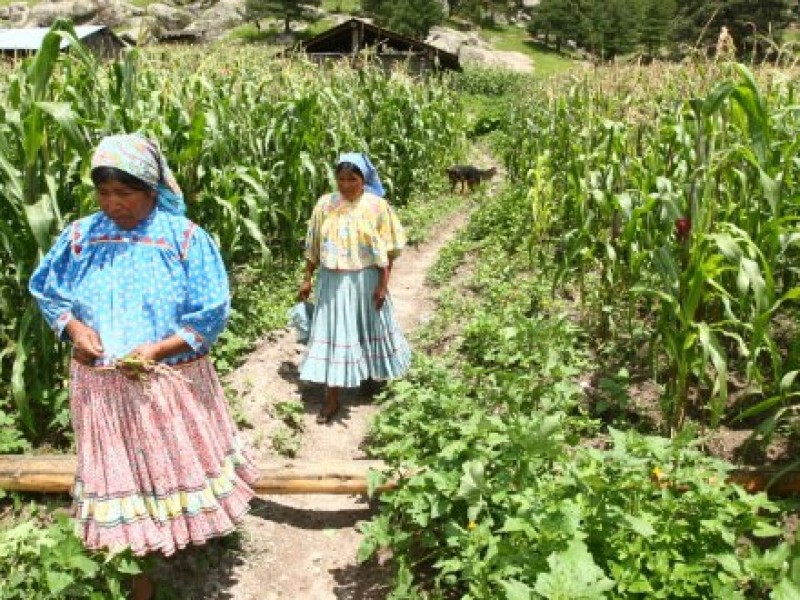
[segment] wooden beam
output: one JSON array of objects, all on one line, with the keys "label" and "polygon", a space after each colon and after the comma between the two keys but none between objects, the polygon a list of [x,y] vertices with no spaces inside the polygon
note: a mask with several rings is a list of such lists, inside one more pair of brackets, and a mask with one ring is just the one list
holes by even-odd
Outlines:
[{"label": "wooden beam", "polygon": [[[260,466],[260,476],[253,487],[258,494],[367,494],[367,474],[370,469],[381,469],[386,466],[380,461],[359,460],[355,461],[331,461],[308,463],[301,461],[287,461]],[[0,455],[0,489],[19,492],[68,493],[72,486],[76,463],[75,457],[68,455]],[[393,484],[389,483],[376,491],[383,491],[392,488]]]}]

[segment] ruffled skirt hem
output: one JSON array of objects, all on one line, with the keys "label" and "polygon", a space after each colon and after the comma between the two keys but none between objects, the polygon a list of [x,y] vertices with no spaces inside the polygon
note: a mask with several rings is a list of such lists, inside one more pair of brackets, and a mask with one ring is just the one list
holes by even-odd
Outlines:
[{"label": "ruffled skirt hem", "polygon": [[391,298],[387,297],[380,311],[374,307],[373,293],[380,276],[378,269],[370,268],[354,271],[337,271],[321,268],[316,287],[316,302],[306,350],[300,365],[299,379],[335,387],[358,387],[364,380],[389,380],[403,376],[408,370],[411,360],[411,350],[395,317]]}]

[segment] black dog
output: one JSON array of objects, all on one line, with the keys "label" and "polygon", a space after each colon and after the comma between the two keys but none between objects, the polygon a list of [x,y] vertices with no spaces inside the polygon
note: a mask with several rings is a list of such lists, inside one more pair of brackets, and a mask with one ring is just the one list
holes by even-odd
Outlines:
[{"label": "black dog", "polygon": [[461,184],[460,192],[462,193],[468,189],[471,193],[482,181],[491,179],[497,173],[497,169],[494,167],[487,169],[480,169],[476,167],[467,165],[456,165],[445,170],[449,178],[451,186],[451,193],[455,191],[456,185]]}]

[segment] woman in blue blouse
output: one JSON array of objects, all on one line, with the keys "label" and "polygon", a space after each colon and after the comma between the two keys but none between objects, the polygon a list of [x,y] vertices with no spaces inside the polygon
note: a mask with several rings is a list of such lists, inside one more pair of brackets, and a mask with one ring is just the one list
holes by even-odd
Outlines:
[{"label": "woman in blue blouse", "polygon": [[[100,211],[68,225],[30,279],[30,290],[56,334],[73,345],[70,406],[79,459],[73,494],[79,534],[88,548],[130,549],[139,556],[157,551],[169,556],[179,548],[231,532],[248,508],[256,471],[244,451],[208,353],[230,314],[228,280],[219,252],[206,232],[186,218],[181,191],[157,145],[140,134],[110,136],[101,141],[92,159],[92,175]],[[134,581],[134,598],[151,597],[153,583],[141,576]],[[132,364],[145,365],[146,376],[139,378]]]}]

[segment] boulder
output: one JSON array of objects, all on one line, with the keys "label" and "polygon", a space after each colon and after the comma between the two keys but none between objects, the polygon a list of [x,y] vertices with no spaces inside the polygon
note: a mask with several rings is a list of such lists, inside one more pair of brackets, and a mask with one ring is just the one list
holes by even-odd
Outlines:
[{"label": "boulder", "polygon": [[22,2],[16,2],[8,5],[7,7],[8,11],[8,15],[7,19],[13,27],[20,27],[27,21],[30,13],[30,9],[28,5]]},{"label": "boulder", "polygon": [[243,15],[244,11],[244,0],[219,0],[209,8],[202,10],[198,16],[192,23],[184,28],[187,33],[199,35],[205,39],[216,39],[222,36],[230,29],[237,27],[245,22]]},{"label": "boulder", "polygon": [[462,65],[473,65],[485,67],[493,67],[509,69],[521,72],[532,72],[534,68],[533,62],[529,56],[519,52],[491,51],[489,44],[475,32],[465,32],[443,27],[433,27],[430,32],[425,42],[458,56]]},{"label": "boulder", "polygon": [[155,3],[148,6],[146,10],[146,15],[154,21],[153,28],[156,31],[178,31],[183,29],[192,23],[194,15],[187,10],[160,3]]},{"label": "boulder", "polygon": [[119,31],[118,35],[122,40],[131,45],[144,45],[151,42],[155,39],[151,33],[147,17],[136,16],[126,21],[127,28],[123,30]]},{"label": "boulder", "polygon": [[25,21],[25,26],[32,27],[50,27],[57,19],[68,19],[77,24],[83,24],[92,20],[100,9],[99,2],[92,0],[61,0],[52,2],[41,2],[30,8],[27,19]]},{"label": "boulder", "polygon": [[316,6],[310,5],[305,5],[303,9],[304,16],[312,20],[319,20],[328,16],[329,16],[328,12],[324,8]]},{"label": "boulder", "polygon": [[443,27],[434,27],[430,31],[428,36],[425,41],[430,44],[442,50],[458,55],[462,47],[470,47],[487,48],[487,43],[475,32],[465,32]]},{"label": "boulder", "polygon": [[131,20],[142,17],[146,11],[142,8],[121,0],[111,0],[102,3],[94,19],[95,23],[109,26],[110,27],[118,27],[124,24],[130,26]]},{"label": "boulder", "polygon": [[522,53],[513,51],[494,51],[483,48],[469,47],[463,47],[458,55],[462,66],[478,66],[486,68],[500,68],[525,73],[530,73],[534,71],[534,65],[532,59],[528,56]]}]

